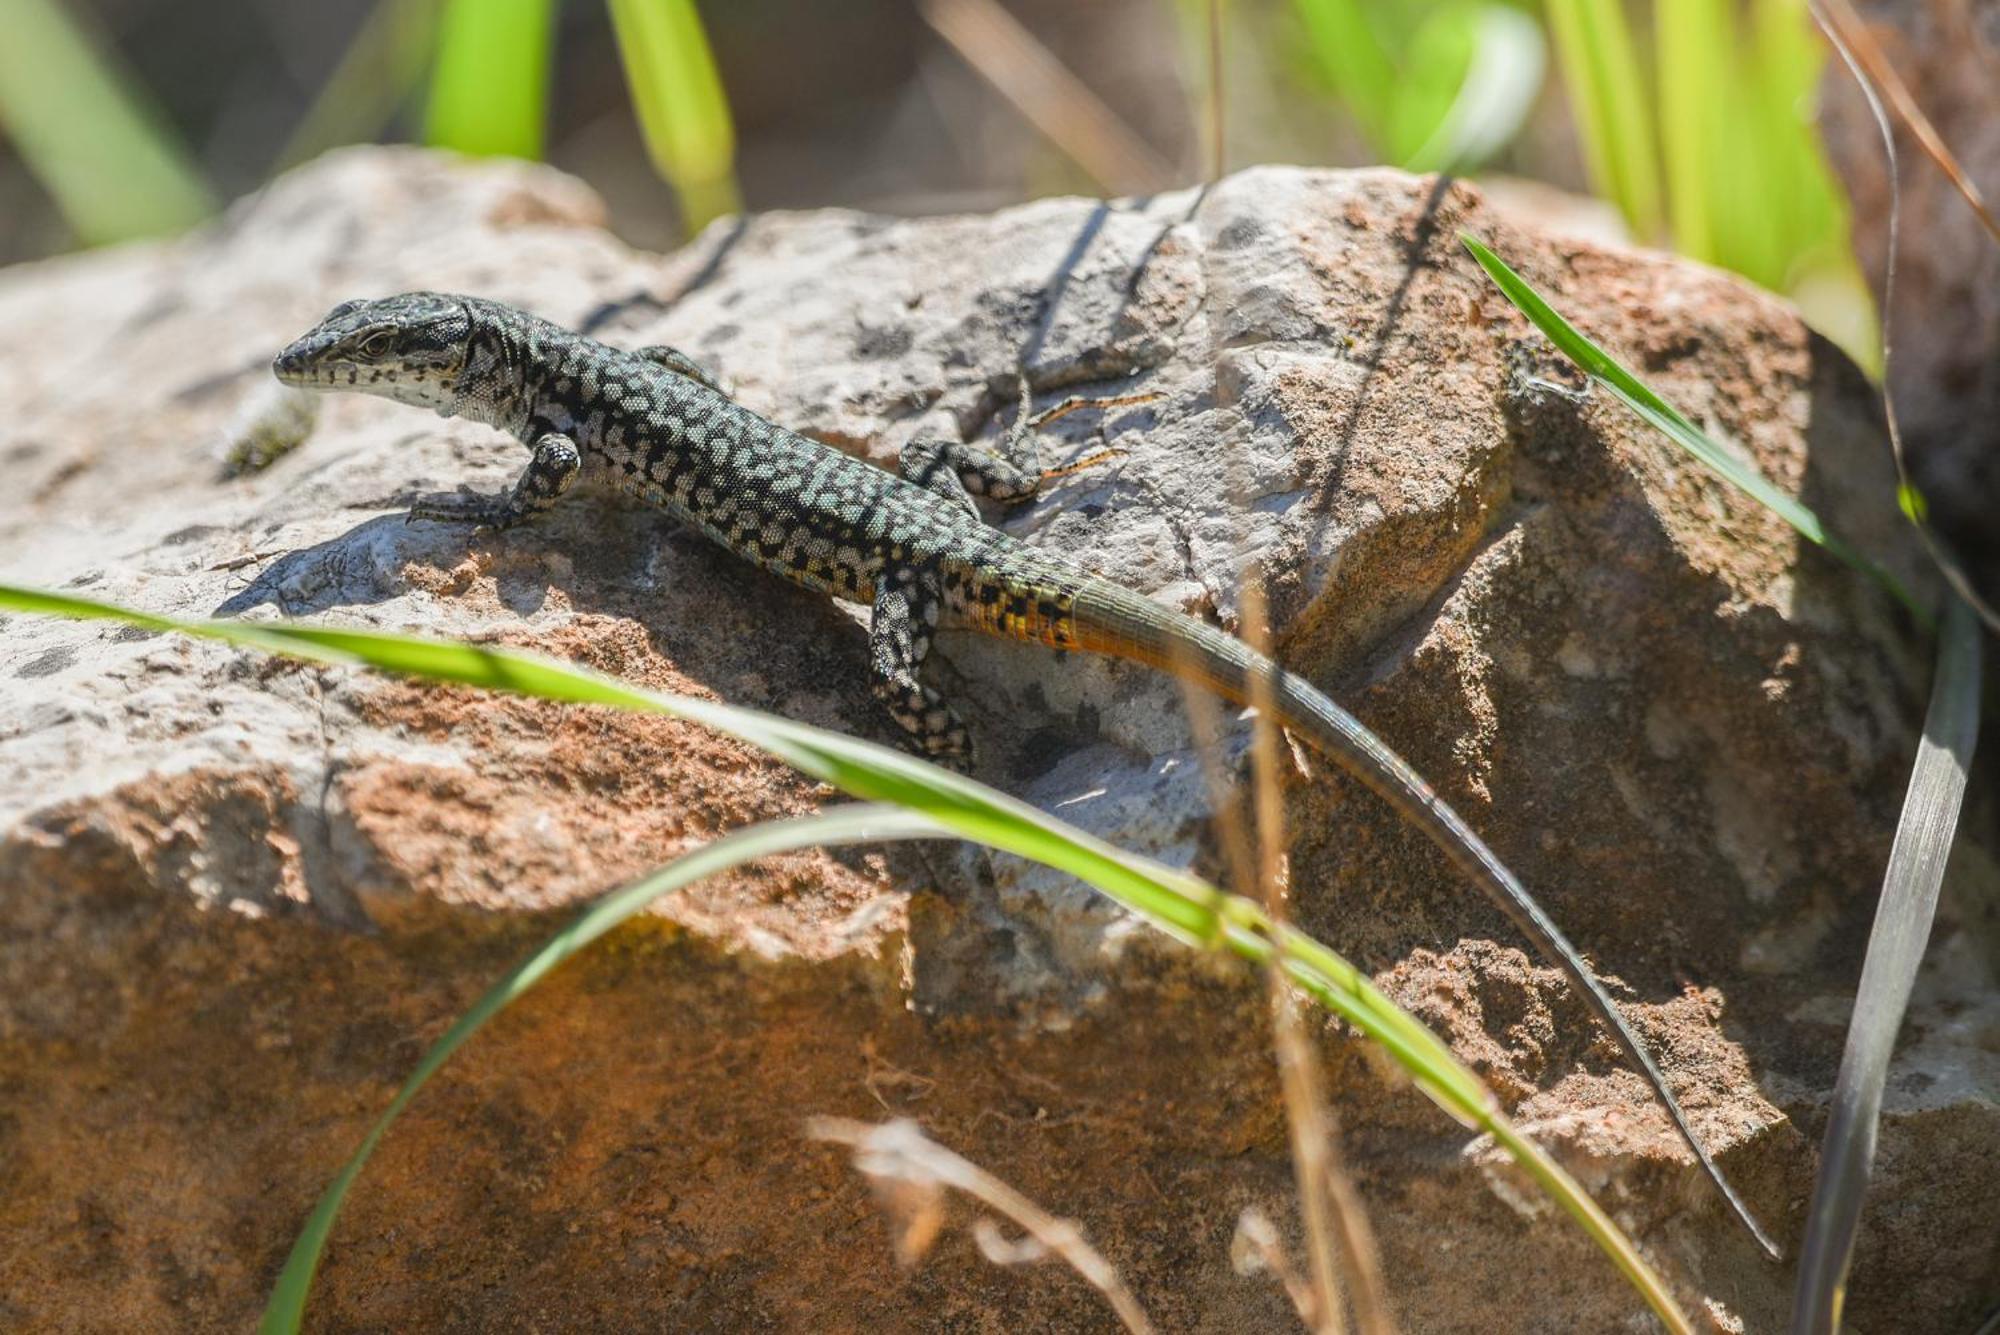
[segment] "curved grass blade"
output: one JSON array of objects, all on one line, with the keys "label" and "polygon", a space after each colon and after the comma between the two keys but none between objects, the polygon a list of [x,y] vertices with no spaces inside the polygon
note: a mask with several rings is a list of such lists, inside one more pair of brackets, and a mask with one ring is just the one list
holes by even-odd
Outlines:
[{"label": "curved grass blade", "polygon": [[1684,1314],[1623,1233],[1568,1174],[1509,1121],[1490,1090],[1434,1035],[1332,949],[1275,921],[1254,901],[1224,893],[1198,876],[1117,848],[983,784],[887,747],[757,712],[649,691],[526,653],[383,632],[270,622],[176,619],[64,594],[0,584],[0,609],[134,624],[333,665],[373,667],[408,675],[573,703],[606,705],[693,721],[762,748],[804,772],[865,800],[889,802],[923,813],[958,836],[1074,875],[1163,932],[1195,948],[1224,950],[1256,964],[1281,967],[1301,989],[1383,1046],[1426,1095],[1465,1125],[1485,1131],[1576,1220],[1672,1332],[1692,1330]]},{"label": "curved grass blade", "polygon": [[431,144],[472,155],[541,158],[551,55],[553,0],[450,0],[440,27],[426,123],[426,138]]},{"label": "curved grass blade", "polygon": [[1665,434],[1717,475],[1780,516],[1802,535],[1876,581],[1927,627],[1933,624],[1931,617],[1888,570],[1829,531],[1814,512],[1775,486],[1753,466],[1705,434],[1610,355],[1567,322],[1529,284],[1473,236],[1461,234],[1461,240],[1511,302],[1581,370],[1606,387],[1639,416]]},{"label": "curved grass blade", "polygon": [[651,874],[607,894],[495,984],[431,1046],[320,1199],[293,1246],[260,1322],[260,1335],[292,1335],[299,1330],[313,1279],[327,1239],[346,1195],[384,1135],[420,1089],[483,1024],[570,957],[656,900],[702,878],[763,856],[808,847],[922,838],[949,838],[951,833],[923,816],[880,805],[862,804],[796,819],[766,822],[738,831],[674,860]]},{"label": "curved grass blade", "polygon": [[1900,159],[1891,125],[1876,85],[1848,40],[1849,34],[1816,9],[1823,31],[1860,89],[1874,121],[1883,149],[1889,193],[1886,227],[1879,363],[1884,416],[1899,483],[1899,502],[1906,517],[1916,527],[1930,557],[1955,591],[1996,634],[2000,634],[2000,612],[1979,593],[1967,571],[1929,523],[1927,503],[1909,472],[1892,382],[1893,358],[1892,319],[1901,227]]},{"label": "curved grass blade", "polygon": [[1979,190],[1909,90],[1849,0],[1809,0],[1816,21],[1871,93],[1878,89],[1896,109],[1896,114],[1934,163],[1942,171],[1996,243],[2000,245],[2000,225]]},{"label": "curved grass blade", "polygon": [[135,88],[62,5],[48,0],[0,0],[0,125],[77,236],[88,245],[180,231],[212,213],[216,203],[184,149],[137,97]]},{"label": "curved grass blade", "polygon": [[1372,143],[1381,146],[1387,143],[1389,112],[1397,90],[1398,72],[1373,21],[1380,16],[1361,0],[1294,0],[1293,7],[1318,69]]},{"label": "curved grass blade", "polygon": [[610,0],[609,7],[617,44],[645,143],[656,170],[673,186],[681,201],[684,228],[690,235],[715,218],[741,209],[734,169],[735,140],[728,102],[700,19],[691,0]]},{"label": "curved grass blade", "polygon": [[1926,944],[1959,813],[1980,717],[1981,631],[1977,619],[1961,600],[1952,599],[1945,610],[1930,704],[1878,904],[1837,1079],[1798,1274],[1791,1324],[1794,1335],[1831,1335],[1839,1326],[1845,1279],[1871,1167],[1882,1094],[1892,1050]]}]

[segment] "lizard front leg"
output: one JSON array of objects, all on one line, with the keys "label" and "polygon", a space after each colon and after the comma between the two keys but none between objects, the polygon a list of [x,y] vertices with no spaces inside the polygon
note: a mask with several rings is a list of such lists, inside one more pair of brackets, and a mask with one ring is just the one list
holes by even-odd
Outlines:
[{"label": "lizard front leg", "polygon": [[962,721],[938,692],[919,681],[917,673],[928,650],[941,605],[941,596],[934,584],[907,570],[884,574],[874,601],[870,637],[874,692],[893,718],[926,755],[962,772],[969,769],[973,760],[971,738]]},{"label": "lizard front leg", "polygon": [[581,455],[574,440],[553,431],[538,438],[530,462],[507,495],[495,497],[463,497],[426,501],[410,507],[409,519],[430,519],[445,522],[470,522],[481,528],[506,529],[548,509],[570,488],[581,468]]}]

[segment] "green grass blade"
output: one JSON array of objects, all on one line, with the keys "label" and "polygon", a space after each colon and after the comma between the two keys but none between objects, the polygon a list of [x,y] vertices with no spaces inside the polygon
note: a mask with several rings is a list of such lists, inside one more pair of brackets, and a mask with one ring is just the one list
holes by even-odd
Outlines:
[{"label": "green grass blade", "polygon": [[88,245],[180,231],[213,213],[216,203],[189,157],[165,126],[142,103],[131,84],[62,7],[47,0],[0,0],[0,128],[12,139],[24,163],[53,198],[72,230]]},{"label": "green grass blade", "polygon": [[957,835],[1074,874],[1163,932],[1189,944],[1264,963],[1276,955],[1303,989],[1383,1046],[1427,1095],[1466,1125],[1486,1131],[1564,1207],[1674,1332],[1691,1329],[1672,1297],[1617,1227],[1544,1151],[1513,1127],[1486,1086],[1416,1019],[1399,1009],[1353,966],[1318,941],[1274,924],[1256,902],[1223,892],[1199,877],[1118,849],[983,784],[884,746],[731,706],[642,690],[600,675],[523,653],[361,629],[170,618],[67,595],[0,584],[0,609],[117,622],[180,633],[321,663],[361,666],[560,701],[614,706],[697,722],[750,743],[863,800],[889,802],[925,814]]},{"label": "green grass blade", "polygon": [[691,0],[609,0],[611,17],[628,84],[651,161],[680,196],[684,226],[690,234],[714,218],[742,209],[733,167],[735,143],[729,105],[700,19]]},{"label": "green grass blade", "polygon": [[1773,229],[1772,245],[1782,266],[1778,290],[1789,290],[1795,266],[1822,260],[1820,252],[1847,250],[1846,201],[1827,164],[1814,121],[1827,53],[1812,26],[1804,0],[1752,0],[1742,26],[1747,29],[1742,40],[1746,120],[1754,124],[1758,168],[1764,183],[1757,202],[1768,213]]},{"label": "green grass blade", "polygon": [[345,1197],[381,1139],[420,1089],[481,1026],[571,956],[658,899],[700,879],[757,858],[807,847],[922,838],[949,838],[949,833],[927,818],[880,805],[856,805],[802,818],[762,823],[728,835],[679,858],[647,876],[605,895],[493,986],[430,1047],[316,1205],[286,1261],[260,1323],[261,1335],[292,1335],[299,1330],[318,1263]]},{"label": "green grass blade", "polygon": [[1371,19],[1370,6],[1358,0],[1294,0],[1294,8],[1317,68],[1378,151],[1386,152],[1392,103],[1396,95],[1397,71]]},{"label": "green grass blade", "polygon": [[1547,0],[1546,10],[1589,172],[1598,192],[1618,206],[1635,235],[1642,240],[1656,239],[1662,231],[1660,171],[1648,101],[1649,95],[1622,0]]},{"label": "green grass blade", "polygon": [[1721,202],[1739,183],[1733,179],[1738,140],[1747,130],[1732,106],[1738,76],[1731,17],[1735,0],[1675,0],[1654,5],[1659,121],[1669,218],[1674,246],[1682,254],[1709,263],[1723,263]]},{"label": "green grass blade", "polygon": [[553,33],[553,0],[449,0],[439,31],[425,134],[429,143],[471,155],[540,159],[542,152]]},{"label": "green grass blade", "polygon": [[1809,17],[1805,0],[1753,0],[1750,9],[1749,63],[1744,88],[1766,149],[1760,160],[1766,183],[1759,194],[1772,223],[1779,287],[1799,308],[1802,316],[1879,381],[1883,374],[1881,337],[1873,297],[1852,246],[1848,199],[1828,161],[1816,120],[1827,52]]},{"label": "green grass blade", "polygon": [[1791,1328],[1795,1335],[1831,1335],[1839,1326],[1845,1278],[1870,1172],[1882,1094],[1892,1050],[1925,949],[1960,810],[1979,725],[1982,633],[1977,617],[1955,597],[1946,607],[1929,707],[1874,920],[1837,1078],[1798,1273]]},{"label": "green grass blade", "polygon": [[1877,581],[1927,626],[1931,617],[1886,569],[1827,530],[1815,513],[1768,481],[1755,467],[1713,440],[1551,308],[1541,295],[1477,239],[1463,234],[1461,240],[1504,294],[1566,356],[1595,381],[1603,384],[1644,420],[1663,432],[1717,475],[1779,515],[1800,534]]},{"label": "green grass blade", "polygon": [[[1539,26],[1528,15],[1503,4],[1463,3],[1436,10],[1417,32],[1408,58],[1409,73],[1399,85],[1395,140],[1400,165],[1415,172],[1465,172],[1479,167],[1502,151],[1521,129],[1540,92],[1546,68],[1546,51]],[[1402,100],[1427,84],[1433,69],[1450,77],[1438,102],[1405,113]]]}]

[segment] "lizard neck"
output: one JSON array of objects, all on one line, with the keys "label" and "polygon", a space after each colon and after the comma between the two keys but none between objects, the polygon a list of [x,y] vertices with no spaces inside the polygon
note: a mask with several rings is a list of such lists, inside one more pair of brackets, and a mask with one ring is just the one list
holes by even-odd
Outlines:
[{"label": "lizard neck", "polygon": [[544,396],[544,370],[558,341],[576,337],[534,316],[500,304],[468,299],[467,306],[473,318],[466,363],[449,407],[440,407],[440,413],[477,421],[527,440]]}]

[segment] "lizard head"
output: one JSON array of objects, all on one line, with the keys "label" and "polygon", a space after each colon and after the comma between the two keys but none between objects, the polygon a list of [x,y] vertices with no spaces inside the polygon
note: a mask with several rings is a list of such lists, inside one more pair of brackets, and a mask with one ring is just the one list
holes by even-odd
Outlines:
[{"label": "lizard head", "polygon": [[375,300],[345,302],[335,307],[318,324],[279,353],[273,363],[273,374],[283,383],[300,388],[364,392],[446,412],[454,405],[468,358],[474,323],[467,303],[459,297],[419,291]]}]

